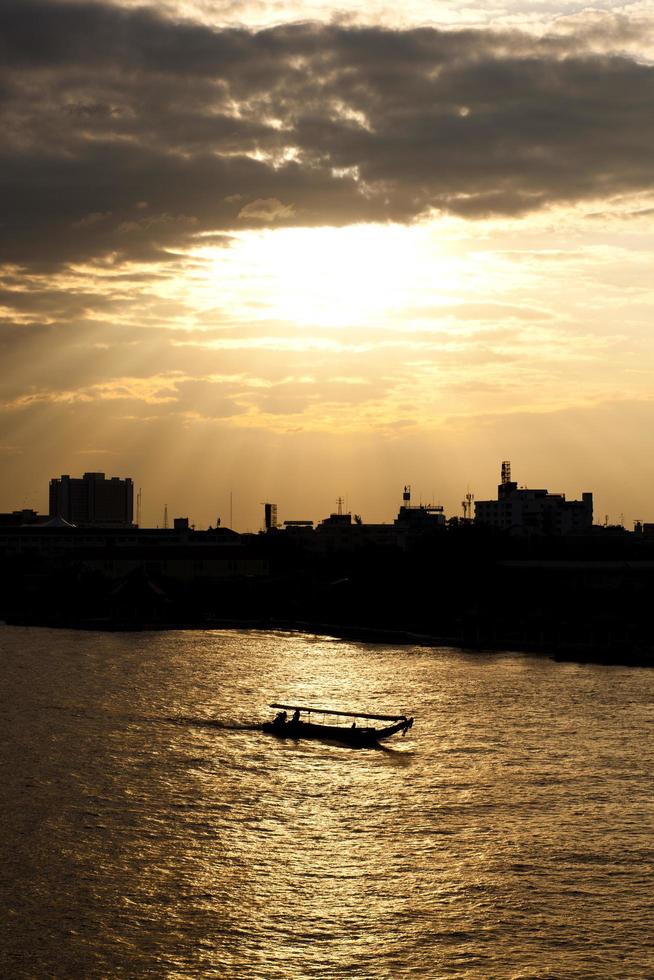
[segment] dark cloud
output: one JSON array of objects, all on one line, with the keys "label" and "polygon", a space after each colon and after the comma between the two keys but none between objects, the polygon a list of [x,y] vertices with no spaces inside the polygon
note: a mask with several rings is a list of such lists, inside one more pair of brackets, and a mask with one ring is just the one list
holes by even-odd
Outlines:
[{"label": "dark cloud", "polygon": [[199,233],[275,224],[344,224],[355,221],[410,221],[431,208],[471,217],[519,214],[553,204],[652,188],[654,68],[625,58],[596,53],[580,35],[538,39],[516,32],[411,30],[296,24],[255,32],[239,29],[220,30],[165,18],[150,9],[124,9],[107,4],[58,0],[4,0],[0,12],[0,120],[3,134],[0,260],[39,267],[100,257],[108,261],[167,258]]}]

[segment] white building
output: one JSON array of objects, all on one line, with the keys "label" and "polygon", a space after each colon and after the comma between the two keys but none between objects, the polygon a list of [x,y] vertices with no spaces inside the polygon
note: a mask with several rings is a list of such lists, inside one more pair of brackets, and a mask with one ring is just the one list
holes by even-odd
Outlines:
[{"label": "white building", "polygon": [[564,535],[591,529],[593,516],[593,493],[583,492],[581,500],[566,501],[564,494],[552,494],[543,489],[518,488],[518,484],[511,481],[510,463],[505,461],[502,465],[502,481],[498,487],[498,500],[475,501],[475,523],[490,526],[500,530],[518,532],[534,532],[542,534]]}]

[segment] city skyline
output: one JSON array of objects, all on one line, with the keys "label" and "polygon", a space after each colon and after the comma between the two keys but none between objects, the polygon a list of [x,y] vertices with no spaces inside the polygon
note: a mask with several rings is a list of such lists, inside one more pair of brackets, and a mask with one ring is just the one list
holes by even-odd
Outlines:
[{"label": "city skyline", "polygon": [[205,526],[228,514],[230,492],[236,528],[258,528],[262,499],[276,500],[289,517],[328,513],[341,495],[371,523],[393,513],[403,483],[457,515],[467,489],[481,500],[494,494],[498,460],[511,458],[520,482],[576,495],[586,488],[596,492],[596,522],[650,520],[654,466],[649,448],[654,417],[650,223],[654,205],[651,173],[654,17],[646,3],[585,6],[564,0],[536,7],[523,1],[480,6],[412,1],[396,12],[384,3],[354,4],[169,0],[146,5],[126,0],[7,0],[0,11],[3,57],[3,223],[0,246],[0,510],[46,507],[48,479],[56,472],[105,471],[132,475],[149,524],[160,522],[165,504]]},{"label": "city skyline", "polygon": [[[161,520],[149,520],[143,507],[143,487],[135,488],[131,476],[108,475],[103,472],[92,471],[77,475],[62,474],[49,480],[49,504],[44,513],[51,518],[82,526],[89,524],[147,527],[170,527],[186,521],[186,526],[202,529],[202,525],[189,513],[183,514],[174,502],[164,504]],[[581,491],[581,499],[573,500],[569,494],[543,486],[531,486],[512,480],[511,461],[503,460],[500,467],[497,494],[485,500],[467,490],[457,509],[448,510],[435,496],[424,497],[422,493],[414,494],[411,484],[402,485],[401,510],[439,512],[441,524],[452,518],[491,524],[505,530],[517,519],[521,525],[522,499],[533,513],[539,510],[538,499],[545,505],[580,516],[584,527],[609,523],[609,515],[602,516],[593,512],[593,491]],[[282,527],[286,524],[316,525],[331,522],[337,517],[346,516],[356,524],[389,525],[389,513],[375,520],[364,519],[347,498],[339,495],[328,512],[317,515],[306,506],[298,513],[286,512],[284,502],[279,506],[278,501],[259,501],[258,530]],[[221,526],[251,533],[256,527],[239,527],[234,518],[234,499],[231,491],[225,516],[218,515],[207,527]],[[19,516],[22,508],[12,507],[5,512]],[[36,509],[23,508],[22,513],[39,516]],[[509,505],[507,513],[498,503],[504,498]],[[612,523],[624,526],[624,513]],[[564,533],[582,528],[573,523]]]}]

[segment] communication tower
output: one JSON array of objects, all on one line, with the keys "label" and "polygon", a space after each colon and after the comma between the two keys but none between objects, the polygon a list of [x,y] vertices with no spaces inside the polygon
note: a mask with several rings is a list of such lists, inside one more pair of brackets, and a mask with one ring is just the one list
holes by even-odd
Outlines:
[{"label": "communication tower", "polygon": [[502,461],[501,468],[501,482],[503,485],[511,482],[511,465],[510,461]]},{"label": "communication tower", "polygon": [[463,513],[464,519],[471,520],[473,516],[473,509],[474,495],[467,491],[465,498],[462,502]]},{"label": "communication tower", "polygon": [[164,529],[168,529],[168,511],[167,504],[165,504],[164,508],[163,525]]},{"label": "communication tower", "polygon": [[405,485],[404,487],[402,501],[403,499],[403,506],[409,506],[411,498],[411,489],[410,485]]}]

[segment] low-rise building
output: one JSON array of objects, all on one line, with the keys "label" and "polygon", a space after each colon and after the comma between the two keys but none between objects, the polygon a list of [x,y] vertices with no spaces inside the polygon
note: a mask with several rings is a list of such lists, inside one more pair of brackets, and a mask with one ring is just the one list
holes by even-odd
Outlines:
[{"label": "low-rise building", "polygon": [[260,577],[268,574],[268,559],[248,540],[224,527],[207,531],[195,531],[183,525],[173,529],[105,528],[75,527],[58,518],[42,526],[0,527],[0,569],[27,562],[64,568],[70,566],[97,572],[110,579],[120,579],[140,568],[178,581],[189,582],[199,579],[220,579],[240,577]]},{"label": "low-rise building", "polygon": [[46,523],[49,519],[47,515],[40,515],[32,509],[24,509],[6,513],[0,513],[0,527],[11,526],[37,525]]},{"label": "low-rise building", "polygon": [[475,501],[475,523],[492,527],[503,531],[520,533],[531,532],[550,535],[563,535],[587,531],[592,527],[593,511],[593,494],[585,491],[581,500],[566,500],[565,495],[542,489],[519,488],[517,483],[511,480],[510,462],[504,461],[502,465],[502,475],[497,500]]}]

